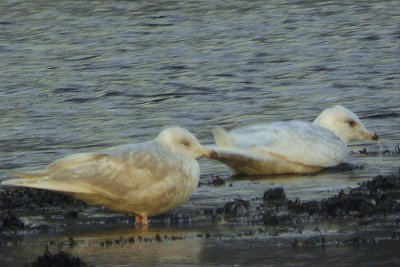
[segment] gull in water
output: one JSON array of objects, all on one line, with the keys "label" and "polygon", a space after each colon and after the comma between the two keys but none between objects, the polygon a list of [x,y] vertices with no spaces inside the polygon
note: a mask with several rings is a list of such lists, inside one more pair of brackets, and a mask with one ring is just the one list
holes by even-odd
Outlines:
[{"label": "gull in water", "polygon": [[213,158],[224,163],[230,167],[234,174],[256,175],[263,174],[310,173],[316,172],[328,167],[332,167],[344,162],[347,154],[347,146],[350,142],[365,139],[379,141],[378,135],[367,130],[357,116],[343,106],[337,105],[323,111],[312,123],[297,120],[255,125],[236,129],[228,132],[221,127],[216,127],[213,132],[217,146],[209,148],[214,150]]},{"label": "gull in water", "polygon": [[52,190],[63,192],[90,203],[103,205],[114,210],[136,214],[135,223],[148,225],[148,216],[164,213],[178,206],[188,200],[198,186],[200,171],[197,158],[204,156],[210,157],[211,151],[203,147],[191,133],[184,129],[177,127],[164,129],[154,140],[141,143],[122,145],[91,153],[81,153],[68,156],[49,164],[46,169],[27,172],[16,173],[21,178],[6,180],[1,184]]}]

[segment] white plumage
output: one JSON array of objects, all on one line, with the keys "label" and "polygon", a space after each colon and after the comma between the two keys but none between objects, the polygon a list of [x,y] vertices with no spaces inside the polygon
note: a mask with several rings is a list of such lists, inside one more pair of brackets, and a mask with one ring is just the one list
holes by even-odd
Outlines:
[{"label": "white plumage", "polygon": [[227,132],[221,126],[213,130],[217,147],[211,147],[216,152],[214,158],[228,165],[235,174],[247,174],[251,175],[262,174],[307,173],[316,172],[327,167],[332,167],[344,162],[347,154],[347,146],[350,142],[362,139],[378,140],[379,136],[367,130],[355,114],[342,106],[337,105],[322,112],[313,122],[297,121],[276,122],[245,127]]},{"label": "white plumage", "polygon": [[64,192],[91,203],[104,205],[112,209],[136,214],[136,222],[147,224],[147,216],[164,213],[187,201],[198,185],[200,171],[196,158],[203,156],[210,156],[210,151],[202,147],[194,136],[183,128],[173,127],[163,130],[154,140],[142,143],[123,145],[92,153],[80,153],[65,157],[52,163],[45,170],[17,173],[22,178],[7,180],[1,184],[46,189]]}]

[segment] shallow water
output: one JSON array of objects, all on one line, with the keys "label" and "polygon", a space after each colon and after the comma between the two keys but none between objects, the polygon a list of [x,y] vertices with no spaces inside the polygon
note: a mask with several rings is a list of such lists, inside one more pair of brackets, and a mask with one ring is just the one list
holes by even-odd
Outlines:
[{"label": "shallow water", "polygon": [[[20,265],[34,260],[36,256],[42,254],[44,247],[50,244],[51,251],[55,251],[60,247],[80,257],[85,261],[98,266],[130,266],[191,265],[195,264],[208,265],[233,265],[244,266],[253,265],[318,266],[323,265],[334,266],[338,264],[342,266],[387,264],[394,266],[399,264],[400,260],[397,254],[399,241],[390,237],[396,230],[379,230],[381,238],[377,241],[348,245],[344,245],[330,240],[330,236],[334,237],[340,234],[341,230],[337,230],[325,236],[327,244],[323,246],[309,246],[297,247],[292,244],[296,238],[319,238],[317,233],[310,230],[300,234],[293,233],[283,237],[275,237],[268,234],[256,236],[246,236],[246,231],[257,231],[257,227],[247,226],[223,227],[224,228],[200,226],[193,227],[153,227],[147,231],[139,230],[125,226],[104,226],[99,230],[75,227],[68,231],[68,236],[74,236],[74,245],[70,247],[67,235],[53,234],[45,234],[25,236],[17,245],[10,244],[2,248],[1,266],[11,266]],[[365,231],[364,236],[373,235],[369,232]],[[159,241],[154,240],[156,235],[160,235]]]},{"label": "shallow water", "polygon": [[[44,2],[8,0],[0,2],[0,97],[2,101],[0,108],[0,179],[9,178],[11,171],[20,168],[39,168],[65,154],[94,150],[114,145],[147,140],[154,137],[162,128],[172,125],[180,125],[190,130],[205,144],[213,142],[211,130],[216,125],[232,128],[262,122],[293,119],[313,120],[322,110],[335,104],[342,104],[358,114],[368,128],[378,133],[384,150],[393,151],[399,144],[400,107],[399,103],[400,9],[399,1],[267,1],[185,1],[90,1],[48,1]],[[381,159],[379,144],[363,142],[351,146],[348,161],[362,167],[338,172],[326,172],[310,176],[286,176],[264,177],[254,180],[229,178],[229,170],[221,164],[201,159],[202,181],[206,181],[216,174],[228,179],[225,187],[202,186],[182,209],[214,208],[234,198],[248,199],[261,196],[270,187],[282,186],[290,199],[320,199],[379,174],[398,172],[399,154],[384,154]],[[206,253],[200,257],[195,257],[195,263],[211,263]],[[364,148],[368,149],[368,156],[358,152]],[[146,265],[146,257],[141,262]]]}]

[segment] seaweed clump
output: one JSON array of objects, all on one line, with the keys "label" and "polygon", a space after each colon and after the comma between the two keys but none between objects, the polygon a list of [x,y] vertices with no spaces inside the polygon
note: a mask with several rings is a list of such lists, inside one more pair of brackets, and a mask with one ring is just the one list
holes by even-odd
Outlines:
[{"label": "seaweed clump", "polygon": [[43,255],[38,256],[33,262],[29,264],[25,264],[24,267],[56,267],[54,266],[61,267],[86,267],[89,265],[80,259],[80,258],[73,255],[71,253],[60,250],[56,253],[53,253],[49,251],[48,247],[46,247],[44,252]]},{"label": "seaweed clump", "polygon": [[[375,176],[372,180],[364,182],[358,187],[340,191],[337,195],[320,201],[308,201],[302,202],[299,200],[292,201],[287,199],[282,188],[269,189],[264,195],[263,199],[265,203],[263,211],[262,222],[269,225],[284,224],[293,224],[303,218],[310,220],[310,218],[333,218],[337,217],[342,218],[362,218],[379,214],[387,215],[396,213],[400,211],[400,176]],[[302,217],[299,215],[306,215]]]},{"label": "seaweed clump", "polygon": [[0,193],[0,210],[12,209],[25,210],[39,210],[48,208],[53,207],[58,207],[62,208],[69,207],[85,207],[87,206],[84,202],[77,200],[70,196],[60,193],[47,190],[35,189],[31,189],[27,188],[25,189],[7,189]]},{"label": "seaweed clump", "polygon": [[[67,209],[65,217],[72,218],[78,217],[77,208],[83,208],[87,206],[87,204],[72,197],[61,193],[37,189],[7,189],[0,192],[0,234],[16,233],[20,230],[34,230],[31,226],[25,224],[15,215],[16,211],[26,211],[52,209]],[[42,231],[48,231],[45,227]]]},{"label": "seaweed clump", "polygon": [[281,204],[286,201],[287,201],[285,192],[284,192],[283,188],[277,188],[273,189],[270,189],[264,193],[263,197],[263,201],[267,203]]},{"label": "seaweed clump", "polygon": [[321,207],[320,214],[332,217],[351,215],[354,217],[363,217],[370,216],[377,213],[384,214],[391,214],[400,211],[400,205],[398,201],[400,198],[400,177],[392,176],[377,176],[370,181],[364,182],[358,187],[350,190],[346,194],[343,190],[337,195],[321,202]]},{"label": "seaweed clump", "polygon": [[217,214],[221,214],[226,218],[244,217],[249,216],[249,209],[250,205],[248,201],[245,201],[241,199],[235,199],[235,200],[226,204],[222,208],[218,208],[216,211]]},{"label": "seaweed clump", "polygon": [[0,233],[7,232],[11,232],[9,231],[15,232],[15,231],[24,229],[25,227],[24,223],[10,210],[6,210],[4,211],[0,211]]}]

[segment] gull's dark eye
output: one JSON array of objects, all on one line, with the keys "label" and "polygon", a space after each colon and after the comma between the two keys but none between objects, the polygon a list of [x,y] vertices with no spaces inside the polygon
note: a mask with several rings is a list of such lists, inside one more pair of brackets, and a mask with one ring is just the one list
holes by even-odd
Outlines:
[{"label": "gull's dark eye", "polygon": [[347,122],[351,127],[354,127],[356,124],[357,123],[353,120],[351,120]]},{"label": "gull's dark eye", "polygon": [[181,140],[181,144],[187,147],[190,146],[190,141],[186,140]]}]

